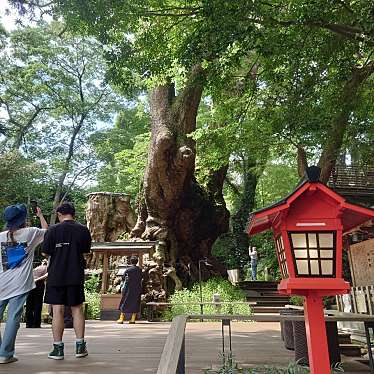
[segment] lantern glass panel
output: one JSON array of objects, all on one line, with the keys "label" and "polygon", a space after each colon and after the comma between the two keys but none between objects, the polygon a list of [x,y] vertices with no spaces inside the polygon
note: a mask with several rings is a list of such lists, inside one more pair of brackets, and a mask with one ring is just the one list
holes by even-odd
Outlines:
[{"label": "lantern glass panel", "polygon": [[318,250],[312,249],[310,250],[309,251],[309,257],[312,258],[318,258]]},{"label": "lantern glass panel", "polygon": [[330,277],[335,276],[335,232],[291,232],[289,235],[293,258],[296,270],[296,276],[307,277]]},{"label": "lantern glass panel", "polygon": [[323,260],[325,261],[321,261],[321,266],[322,274],[325,275],[333,275],[333,261],[331,260]]},{"label": "lantern glass panel", "polygon": [[333,257],[333,250],[320,250],[320,257],[323,258],[328,258],[332,259]]},{"label": "lantern glass panel", "polygon": [[307,246],[306,238],[306,234],[302,233],[294,233],[290,236],[292,236],[292,241],[294,249],[295,248],[306,248]]},{"label": "lantern glass panel", "polygon": [[310,263],[311,270],[311,274],[315,275],[319,275],[319,267],[318,260],[311,260]]},{"label": "lantern glass panel", "polygon": [[333,234],[331,233],[320,233],[319,236],[319,244],[320,248],[333,248],[334,244],[333,238]]},{"label": "lantern glass panel", "polygon": [[316,248],[318,247],[317,242],[317,234],[310,233],[308,234],[309,248]]},{"label": "lantern glass panel", "polygon": [[285,253],[283,240],[282,236],[278,236],[278,237],[276,240],[276,247],[278,255],[280,266],[282,277],[283,278],[287,278],[288,276],[288,268],[287,266]]},{"label": "lantern glass panel", "polygon": [[296,258],[308,258],[308,252],[305,248],[305,250],[301,249],[295,249],[294,252]]},{"label": "lantern glass panel", "polygon": [[297,270],[298,274],[303,275],[307,275],[309,274],[308,261],[309,260],[296,260]]}]

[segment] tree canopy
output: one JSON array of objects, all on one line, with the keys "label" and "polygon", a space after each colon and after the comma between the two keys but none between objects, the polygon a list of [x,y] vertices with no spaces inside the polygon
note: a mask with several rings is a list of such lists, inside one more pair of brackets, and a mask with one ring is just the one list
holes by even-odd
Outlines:
[{"label": "tree canopy", "polygon": [[[46,12],[65,22],[35,27],[22,27],[9,35],[1,33],[2,53],[0,130],[3,147],[12,158],[16,149],[32,163],[37,157],[46,159],[54,181],[59,180],[64,188],[87,172],[92,179],[88,188],[128,192],[139,199],[137,234],[154,236],[167,242],[166,255],[173,262],[178,254],[208,253],[217,235],[229,227],[229,233],[221,240],[234,242],[236,260],[247,261],[246,249],[250,243],[243,232],[250,211],[271,203],[287,194],[303,175],[308,165],[317,164],[322,168],[321,178],[326,184],[336,163],[372,164],[374,139],[373,106],[374,60],[374,16],[370,2],[363,0],[295,0],[245,1],[199,0],[186,2],[176,0],[152,1],[57,0],[53,2],[12,0],[11,4],[23,15],[32,19]],[[207,238],[208,229],[201,224],[201,232],[193,232],[198,240],[188,252],[184,244],[173,245],[186,239],[188,230],[180,228],[182,219],[194,225],[203,218],[218,230]],[[68,141],[61,147],[61,138],[73,140],[73,155],[67,153]],[[199,204],[211,213],[205,216],[195,210]],[[226,222],[226,205],[230,211],[230,226]],[[100,128],[101,121],[113,125]],[[268,238],[264,238],[264,248],[268,248]]]}]

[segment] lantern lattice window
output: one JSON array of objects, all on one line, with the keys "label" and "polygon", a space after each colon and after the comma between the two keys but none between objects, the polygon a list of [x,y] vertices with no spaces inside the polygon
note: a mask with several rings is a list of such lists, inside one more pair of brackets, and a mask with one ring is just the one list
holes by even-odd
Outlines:
[{"label": "lantern lattice window", "polygon": [[296,276],[303,277],[335,277],[335,232],[290,232],[289,235],[295,267]]},{"label": "lantern lattice window", "polygon": [[278,256],[279,262],[282,278],[287,278],[289,277],[288,270],[285,253],[284,245],[282,236],[280,234],[276,240],[276,245]]}]

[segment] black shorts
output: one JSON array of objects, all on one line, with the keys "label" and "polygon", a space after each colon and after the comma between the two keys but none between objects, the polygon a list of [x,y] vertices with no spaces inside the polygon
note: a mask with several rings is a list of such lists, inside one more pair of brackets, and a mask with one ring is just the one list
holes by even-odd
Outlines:
[{"label": "black shorts", "polygon": [[79,305],[85,302],[84,285],[64,286],[48,286],[47,284],[44,300],[46,304],[56,305],[75,306]]}]

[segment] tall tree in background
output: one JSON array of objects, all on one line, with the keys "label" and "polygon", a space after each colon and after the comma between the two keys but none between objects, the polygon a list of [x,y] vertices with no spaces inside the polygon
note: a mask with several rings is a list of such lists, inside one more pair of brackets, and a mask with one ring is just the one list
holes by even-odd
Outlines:
[{"label": "tall tree in background", "polygon": [[4,78],[2,84],[4,88],[3,102],[6,109],[7,141],[11,143],[13,148],[21,148],[36,160],[49,160],[48,168],[55,182],[51,222],[54,223],[56,218],[55,209],[66,196],[78,179],[87,178],[95,163],[88,145],[88,138],[99,122],[109,121],[113,112],[117,107],[118,100],[104,79],[106,66],[101,57],[103,48],[94,39],[75,37],[69,34],[60,23],[53,22],[49,25],[22,28],[11,33],[9,40],[9,56],[3,56],[2,64],[8,63],[8,74],[19,73],[9,80]]},{"label": "tall tree in background", "polygon": [[[69,25],[80,32],[96,35],[104,44],[112,81],[129,95],[139,93],[139,87],[150,91],[152,134],[148,165],[144,182],[145,194],[135,234],[150,238],[165,239],[166,248],[160,248],[159,258],[172,261],[178,256],[188,252],[195,260],[210,252],[209,247],[216,234],[209,233],[201,222],[214,228],[219,217],[228,222],[222,193],[223,181],[229,169],[228,181],[234,194],[237,186],[244,186],[243,199],[238,198],[244,210],[237,207],[239,227],[244,225],[245,211],[253,202],[255,187],[268,153],[280,157],[290,153],[298,157],[298,169],[301,176],[308,162],[320,162],[323,180],[327,180],[340,152],[352,143],[359,144],[358,138],[366,140],[372,120],[370,105],[372,79],[373,16],[370,3],[366,1],[337,1],[277,0],[270,2],[231,2],[216,0],[185,2],[173,0],[158,2],[133,1],[129,4],[116,2],[63,0],[54,2],[56,11],[62,11]],[[225,148],[223,157],[217,154],[218,146],[210,147],[219,162],[206,171],[205,188],[195,182],[195,138],[198,155],[202,139],[196,131],[196,115],[201,97],[214,103],[214,111],[221,107],[225,115],[205,125],[207,142],[214,143],[215,138],[224,139]],[[227,82],[234,82],[242,88],[234,95],[231,88],[226,98]],[[199,213],[198,204],[207,211],[222,213],[208,217]],[[244,103],[230,111],[225,103],[231,100]],[[203,203],[210,200],[215,195],[214,210],[207,209]],[[192,230],[181,230],[178,225],[181,220],[187,222]],[[255,90],[244,83],[255,75]],[[197,159],[199,168],[207,154],[201,153],[202,157]],[[243,129],[255,139],[243,136]]]}]

